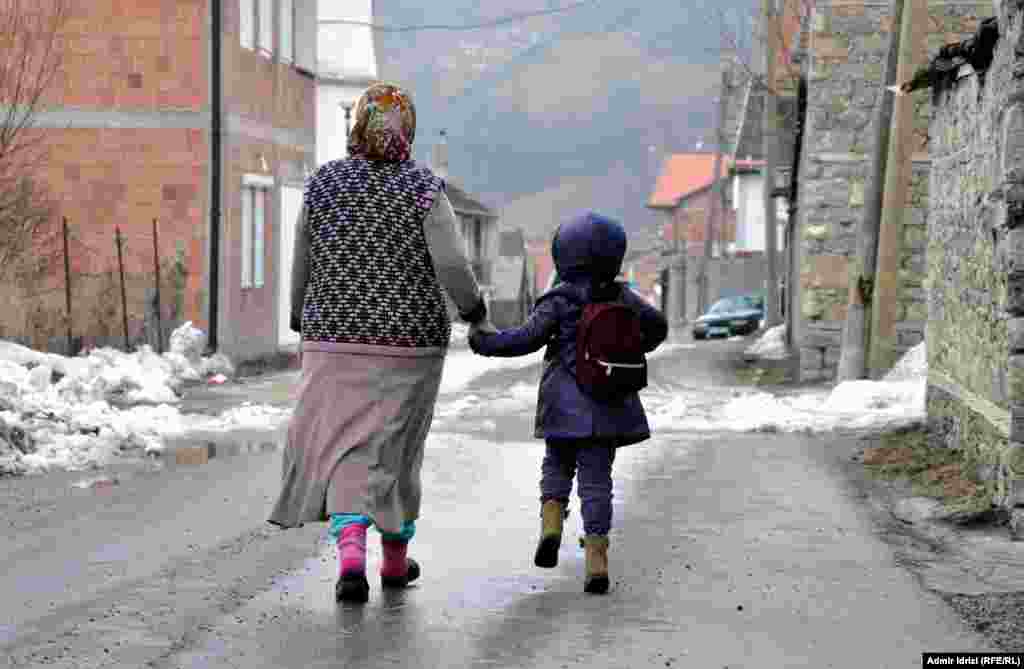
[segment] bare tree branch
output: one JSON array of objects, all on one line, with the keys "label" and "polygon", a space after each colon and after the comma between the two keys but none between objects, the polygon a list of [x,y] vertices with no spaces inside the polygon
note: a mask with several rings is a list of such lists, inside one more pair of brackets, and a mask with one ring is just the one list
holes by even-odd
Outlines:
[{"label": "bare tree branch", "polygon": [[64,51],[61,47],[61,34],[71,12],[71,0],[0,0],[0,272],[18,271],[15,266],[31,245],[33,233],[50,220],[53,204],[45,186],[36,179],[45,163],[45,136],[34,128],[34,121],[62,68]]},{"label": "bare tree branch", "polygon": [[[795,43],[801,38],[799,30],[792,34],[786,32],[785,19],[791,18],[799,22],[809,15],[815,5],[814,0],[782,0],[782,11],[774,13],[767,22],[763,22],[756,11],[751,12],[751,24],[758,26],[767,24],[770,34],[751,34],[748,41],[735,31],[727,30],[723,9],[717,9],[719,28],[723,45],[733,53],[732,63],[745,79],[743,83],[751,86],[753,90],[779,98],[795,97],[795,83],[802,76],[800,65],[792,59],[792,54],[799,45]],[[775,67],[782,66],[782,72],[777,72],[773,82],[768,80],[770,68],[768,63],[764,63],[764,72],[752,63],[754,52],[764,53],[765,42],[772,37],[779,46]],[[782,114],[782,118],[789,120],[790,114]],[[786,84],[794,86],[791,92]]]}]

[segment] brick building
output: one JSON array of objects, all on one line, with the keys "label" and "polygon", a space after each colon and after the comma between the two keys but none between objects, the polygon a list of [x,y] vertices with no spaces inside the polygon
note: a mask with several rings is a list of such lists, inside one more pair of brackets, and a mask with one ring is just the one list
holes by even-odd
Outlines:
[{"label": "brick building", "polygon": [[[209,331],[213,345],[229,354],[248,358],[275,350],[279,327],[277,300],[282,186],[300,185],[315,163],[316,0],[151,0],[144,2],[100,0],[75,6],[62,32],[63,67],[36,122],[50,156],[42,177],[58,203],[52,228],[41,231],[36,247],[38,256],[61,259],[59,220],[67,216],[71,233],[72,330],[85,346],[121,342],[119,291],[111,292],[111,270],[117,269],[114,229],[119,226],[125,238],[125,264],[130,335],[134,343],[155,342],[152,220],[158,218],[163,338],[175,324],[190,319]],[[63,309],[63,267],[59,261],[42,268],[26,294],[5,296],[5,300],[25,300],[22,310],[3,309],[3,336],[22,336],[35,345],[60,349]]]}]

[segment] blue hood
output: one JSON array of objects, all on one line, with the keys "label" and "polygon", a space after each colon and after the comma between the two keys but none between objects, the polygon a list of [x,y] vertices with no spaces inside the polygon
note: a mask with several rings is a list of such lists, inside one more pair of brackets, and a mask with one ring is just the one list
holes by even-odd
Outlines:
[{"label": "blue hood", "polygon": [[589,283],[595,279],[601,282],[612,282],[619,275],[627,245],[626,233],[621,223],[592,212],[588,212],[560,225],[552,241],[552,254],[560,280],[574,283]]}]

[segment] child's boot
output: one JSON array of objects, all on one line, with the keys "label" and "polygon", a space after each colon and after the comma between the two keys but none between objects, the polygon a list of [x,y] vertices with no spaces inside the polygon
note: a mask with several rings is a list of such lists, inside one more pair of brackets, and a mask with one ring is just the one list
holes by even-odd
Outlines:
[{"label": "child's boot", "polygon": [[336,586],[336,601],[364,603],[369,600],[369,586],[366,576],[366,540],[367,526],[359,524],[346,526],[341,532],[338,542],[338,550],[340,565],[340,576]]},{"label": "child's boot", "polygon": [[608,537],[604,535],[587,535],[584,540],[586,573],[584,592],[595,594],[604,594],[609,590],[608,559],[607,555],[609,543]]},{"label": "child's boot", "polygon": [[535,554],[535,565],[544,568],[553,568],[557,565],[559,548],[561,544],[563,528],[563,522],[567,514],[565,502],[553,499],[544,501],[541,512],[542,521],[541,536]]},{"label": "child's boot", "polygon": [[390,541],[382,538],[382,552],[381,579],[382,587],[389,588],[404,588],[420,576],[420,567],[416,561],[407,557],[408,541]]}]

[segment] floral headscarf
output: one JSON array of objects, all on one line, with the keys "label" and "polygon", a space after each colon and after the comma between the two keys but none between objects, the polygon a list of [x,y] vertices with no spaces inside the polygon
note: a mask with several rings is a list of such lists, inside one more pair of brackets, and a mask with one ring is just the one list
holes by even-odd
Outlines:
[{"label": "floral headscarf", "polygon": [[370,86],[358,100],[355,110],[355,122],[348,139],[348,151],[351,156],[357,156],[372,160],[399,162],[409,160],[416,127],[415,109],[411,97],[397,85],[386,83],[377,83]]}]

